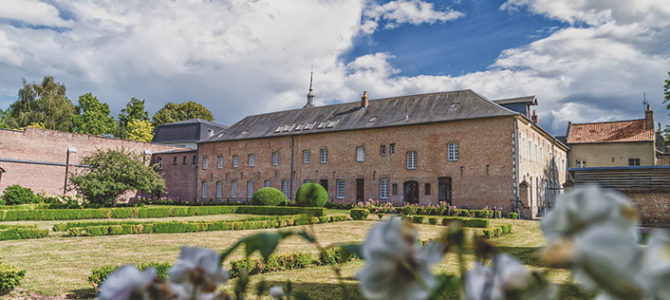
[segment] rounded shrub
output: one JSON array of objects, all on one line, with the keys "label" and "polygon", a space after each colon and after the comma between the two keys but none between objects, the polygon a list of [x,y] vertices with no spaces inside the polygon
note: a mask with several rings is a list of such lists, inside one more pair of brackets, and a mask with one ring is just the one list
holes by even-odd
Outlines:
[{"label": "rounded shrub", "polygon": [[350,210],[350,215],[353,220],[366,220],[369,214],[370,213],[368,209],[365,209],[355,208]]},{"label": "rounded shrub", "polygon": [[296,194],[296,201],[299,206],[312,207],[323,207],[327,202],[328,198],[328,194],[326,190],[320,184],[314,183],[307,183],[300,186]]},{"label": "rounded shrub", "polygon": [[271,187],[265,187],[256,191],[253,195],[251,200],[254,205],[275,206],[279,205],[285,202],[286,198],[284,194],[279,190],[275,188]]},{"label": "rounded shrub", "polygon": [[4,192],[3,198],[7,205],[25,204],[37,202],[38,198],[33,192],[30,188],[26,188],[19,185],[13,185],[6,188]]}]

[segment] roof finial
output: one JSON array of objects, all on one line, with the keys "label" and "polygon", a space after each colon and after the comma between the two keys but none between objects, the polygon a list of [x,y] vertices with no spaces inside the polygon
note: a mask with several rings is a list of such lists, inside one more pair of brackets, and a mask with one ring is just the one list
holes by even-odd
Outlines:
[{"label": "roof finial", "polygon": [[307,96],[307,102],[305,106],[302,108],[313,107],[314,107],[313,101],[315,96],[313,92],[313,71],[311,71],[310,74],[310,81],[309,90]]}]

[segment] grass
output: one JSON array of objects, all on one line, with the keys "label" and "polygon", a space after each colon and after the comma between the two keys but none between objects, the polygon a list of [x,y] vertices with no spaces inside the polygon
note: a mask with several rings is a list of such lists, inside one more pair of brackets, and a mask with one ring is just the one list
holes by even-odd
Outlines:
[{"label": "grass", "polygon": [[[69,294],[92,295],[93,291],[87,280],[91,270],[104,265],[147,262],[175,262],[181,245],[207,247],[220,252],[242,237],[260,231],[258,230],[207,232],[172,234],[104,236],[98,237],[78,237],[64,238],[56,236],[42,239],[30,240],[4,241],[0,242],[0,250],[3,262],[26,269],[27,273],[22,288],[49,296]],[[551,280],[560,284],[567,284],[571,278],[568,270],[547,268],[538,263],[536,252],[543,243],[543,239],[538,222],[521,220],[501,220],[491,219],[491,226],[507,223],[513,223],[513,234],[489,240],[501,251],[509,253],[517,257],[530,268],[545,271]],[[316,299],[335,298],[345,298],[330,267],[312,267],[306,269],[288,271],[252,276],[252,285],[262,278],[271,283],[279,283],[291,279],[296,290],[305,291]],[[368,231],[377,222],[369,221],[349,221],[344,222],[314,225],[319,241],[326,245],[334,243],[363,241]],[[362,297],[353,276],[364,264],[362,260],[342,265],[342,270],[349,296],[355,299]],[[292,237],[283,242],[278,249],[278,253],[287,253],[313,251],[316,257],[316,251],[314,247],[300,239]],[[444,226],[422,224],[416,225],[420,239],[436,238],[440,235]],[[442,262],[434,267],[435,272],[457,273],[457,261],[454,254],[447,254]],[[468,254],[464,257],[470,265],[474,262],[473,254]],[[241,250],[233,254],[232,259],[242,258]],[[469,235],[482,229],[467,229]],[[378,216],[374,215],[368,220],[376,220]],[[236,217],[241,215],[226,215],[225,217]],[[221,215],[205,217],[224,217]]]}]

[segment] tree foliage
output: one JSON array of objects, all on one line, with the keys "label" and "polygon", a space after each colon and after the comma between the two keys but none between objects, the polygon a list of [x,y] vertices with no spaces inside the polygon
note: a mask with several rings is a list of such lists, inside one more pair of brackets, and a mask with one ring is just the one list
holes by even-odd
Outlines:
[{"label": "tree foliage", "polygon": [[149,121],[149,117],[148,113],[145,109],[145,99],[140,100],[133,97],[126,105],[121,111],[118,118],[119,124],[118,125],[119,132],[118,136],[122,138],[128,138],[128,127],[130,122],[134,120]]},{"label": "tree foliage", "polygon": [[189,101],[184,103],[176,104],[169,102],[162,108],[153,115],[153,125],[156,126],[163,124],[198,118],[209,121],[213,121],[213,116],[211,112],[201,104],[191,101]]},{"label": "tree foliage", "polygon": [[9,110],[4,110],[0,109],[0,128],[7,128],[5,129],[11,128],[5,122],[8,116],[9,112]]},{"label": "tree foliage", "polygon": [[100,150],[86,157],[82,160],[82,164],[86,165],[91,169],[86,174],[80,175],[73,175],[70,180],[83,195],[92,203],[106,205],[110,205],[114,204],[117,197],[127,191],[145,191],[155,195],[165,190],[165,181],[159,174],[155,172],[152,166],[145,166],[141,156],[128,152],[123,149],[119,150],[110,150]]},{"label": "tree foliage", "polygon": [[23,80],[23,88],[19,90],[17,101],[11,104],[5,122],[10,128],[18,128],[25,127],[33,123],[42,123],[47,129],[51,129],[65,131],[69,131],[72,126],[72,117],[75,113],[75,107],[65,95],[66,89],[65,85],[60,83],[56,82],[52,76],[45,76],[41,84],[34,83],[30,84]]},{"label": "tree foliage", "polygon": [[73,116],[73,124],[72,131],[77,133],[97,135],[112,135],[116,134],[116,122],[114,117],[110,116],[110,109],[107,103],[102,103],[95,97],[90,92],[79,97],[79,103],[77,107],[78,114]]},{"label": "tree foliage", "polygon": [[126,138],[130,140],[145,142],[151,142],[153,138],[153,132],[154,128],[151,122],[147,120],[132,119],[127,125],[126,132]]}]

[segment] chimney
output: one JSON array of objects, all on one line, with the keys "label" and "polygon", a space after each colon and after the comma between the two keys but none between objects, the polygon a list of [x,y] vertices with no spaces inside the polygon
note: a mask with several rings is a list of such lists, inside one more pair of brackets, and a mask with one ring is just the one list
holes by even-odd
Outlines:
[{"label": "chimney", "polygon": [[538,122],[538,115],[537,117],[536,112],[537,111],[533,110],[533,115],[532,113],[531,119],[534,124],[537,124]]},{"label": "chimney", "polygon": [[363,95],[361,98],[361,108],[366,108],[368,105],[368,100],[367,91],[365,91],[364,90]]},{"label": "chimney", "polygon": [[653,112],[650,108],[650,106],[651,105],[647,104],[645,114],[645,129],[648,130],[653,130],[654,128]]}]

